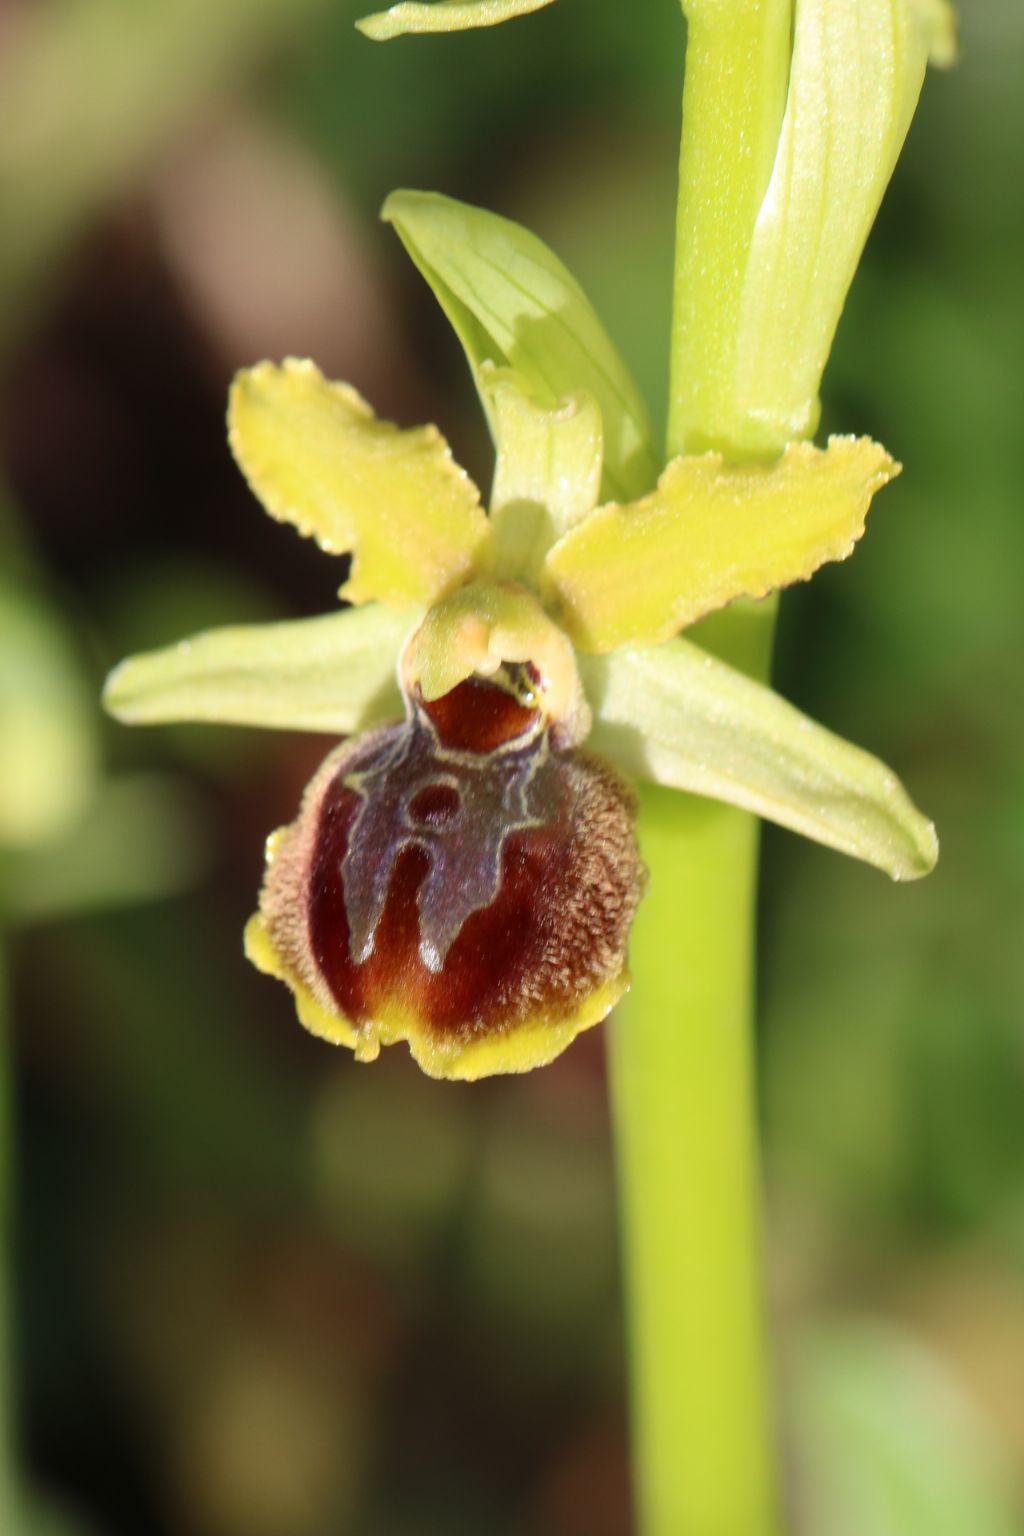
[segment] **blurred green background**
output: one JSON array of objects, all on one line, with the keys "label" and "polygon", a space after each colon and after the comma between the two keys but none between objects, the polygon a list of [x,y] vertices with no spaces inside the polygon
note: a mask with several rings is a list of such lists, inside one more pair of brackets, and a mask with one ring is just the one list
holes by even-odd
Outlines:
[{"label": "blurred green background", "polygon": [[[682,28],[674,0],[571,0],[501,31],[373,46],[353,32],[353,0],[2,0],[0,11],[0,973],[10,1051],[5,1206],[10,1248],[0,1531],[164,1536],[625,1536],[631,1530],[621,1309],[601,1030],[541,1074],[467,1087],[428,1082],[395,1050],[369,1071],[301,1032],[286,994],[245,965],[239,935],[256,897],[265,832],[289,818],[326,741],[197,728],[128,733],[98,717],[97,691],[114,660],[204,625],[325,611],[340,578],[316,551],[262,517],[229,459],[222,428],[226,386],[234,368],[266,355],[309,354],[403,424],[434,418],[485,486],[490,449],[457,345],[375,210],[395,185],[429,186],[497,209],[534,227],[580,276],[662,420]],[[964,0],[962,66],[932,79],[849,303],[826,382],[825,428],[874,433],[906,464],[852,561],[784,600],[776,681],[801,706],[893,763],[940,827],[943,862],[929,881],[907,889],[780,832],[766,833],[762,896],[761,1019],[770,1281],[789,1494],[800,1536],[1007,1536],[1024,1531],[1024,837],[1022,356],[1024,352],[1024,13],[1017,0]]]}]

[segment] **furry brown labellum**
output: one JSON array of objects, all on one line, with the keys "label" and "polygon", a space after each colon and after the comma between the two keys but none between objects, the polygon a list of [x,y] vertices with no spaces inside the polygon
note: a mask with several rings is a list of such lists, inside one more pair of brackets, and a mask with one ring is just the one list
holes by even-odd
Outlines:
[{"label": "furry brown labellum", "polygon": [[329,756],[307,790],[298,819],[271,839],[259,913],[246,934],[251,959],[292,986],[303,1024],[321,1036],[352,1046],[361,1059],[374,1059],[381,1045],[405,1039],[422,1067],[433,1076],[466,1078],[526,1069],[557,1056],[580,1030],[602,1019],[627,987],[626,944],[644,879],[635,841],[633,793],[609,767],[571,746],[575,726],[548,714],[544,675],[531,663],[516,662],[465,679],[430,701],[415,680],[408,686],[406,719],[349,741]]}]

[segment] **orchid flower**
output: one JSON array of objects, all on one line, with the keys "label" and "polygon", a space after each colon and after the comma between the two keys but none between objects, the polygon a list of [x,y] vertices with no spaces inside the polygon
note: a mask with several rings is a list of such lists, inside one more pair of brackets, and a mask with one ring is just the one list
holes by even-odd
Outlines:
[{"label": "orchid flower", "polygon": [[343,738],[310,784],[296,820],[270,837],[260,910],[246,929],[246,952],[255,965],[289,984],[305,1027],[372,1060],[383,1045],[404,1039],[428,1074],[459,1079],[525,1069],[554,1058],[583,1029],[604,1018],[626,988],[628,931],[646,880],[634,834],[634,779],[726,800],[909,880],[936,862],[936,835],[889,770],[678,632],[736,599],[757,599],[851,553],[874,495],[899,469],[884,449],[864,437],[792,444],[774,463],[727,464],[717,452],[678,456],[661,473],[639,392],[578,284],[540,240],[505,219],[433,194],[393,194],[384,210],[445,308],[467,351],[497,450],[490,511],[434,426],[402,429],[380,420],[351,386],[326,381],[312,361],[265,362],[239,373],[230,392],[229,445],[265,510],[351,562],[340,611],[310,620],[216,630],[122,663],[107,682],[106,707],[125,723],[202,720],[320,732]]}]

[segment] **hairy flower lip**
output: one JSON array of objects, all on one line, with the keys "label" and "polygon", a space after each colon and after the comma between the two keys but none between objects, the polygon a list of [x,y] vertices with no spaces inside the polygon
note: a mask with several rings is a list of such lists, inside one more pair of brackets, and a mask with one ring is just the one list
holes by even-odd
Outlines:
[{"label": "hairy flower lip", "polygon": [[[608,766],[579,751],[548,752],[548,730],[513,734],[503,745],[478,752],[436,744],[404,780],[405,745],[419,726],[415,702],[406,721],[359,737],[331,753],[308,789],[297,820],[271,837],[260,911],[247,928],[246,953],[260,968],[284,980],[295,995],[301,1021],[309,1028],[371,1060],[383,1045],[406,1039],[417,1061],[434,1076],[469,1077],[528,1068],[553,1058],[583,1029],[603,1019],[628,985],[625,944],[645,879],[633,832],[634,794]],[[540,800],[523,799],[524,816],[496,825],[467,814],[428,823],[408,811],[436,783],[460,785],[459,774],[514,775],[532,755],[547,787]],[[465,911],[443,949],[436,950],[426,927],[460,900],[478,868],[495,876],[494,890]],[[365,816],[397,795],[397,819],[384,809],[383,839],[370,833],[374,856],[347,863]],[[379,868],[384,872],[383,903],[355,945],[351,918],[365,910],[360,890]],[[460,683],[455,709],[478,710],[480,691],[502,692],[490,683]],[[445,885],[445,858],[454,851],[457,886]],[[345,877],[352,868],[361,883],[350,889]],[[426,908],[422,904],[436,876],[436,887]]]}]

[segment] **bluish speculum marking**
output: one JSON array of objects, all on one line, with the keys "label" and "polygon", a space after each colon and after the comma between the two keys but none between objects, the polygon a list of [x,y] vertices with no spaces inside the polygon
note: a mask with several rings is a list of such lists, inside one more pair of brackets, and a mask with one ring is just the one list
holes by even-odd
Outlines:
[{"label": "bluish speculum marking", "polygon": [[504,852],[509,835],[545,824],[558,810],[559,781],[543,716],[529,706],[528,682],[512,691],[503,683],[522,681],[514,677],[498,683],[472,679],[432,705],[415,696],[409,700],[406,725],[382,745],[378,755],[342,780],[361,801],[340,863],[352,961],[359,966],[371,957],[395,867],[405,849],[421,849],[429,866],[417,896],[420,959],[431,973],[438,974],[468,917],[495,902],[501,888]]}]

